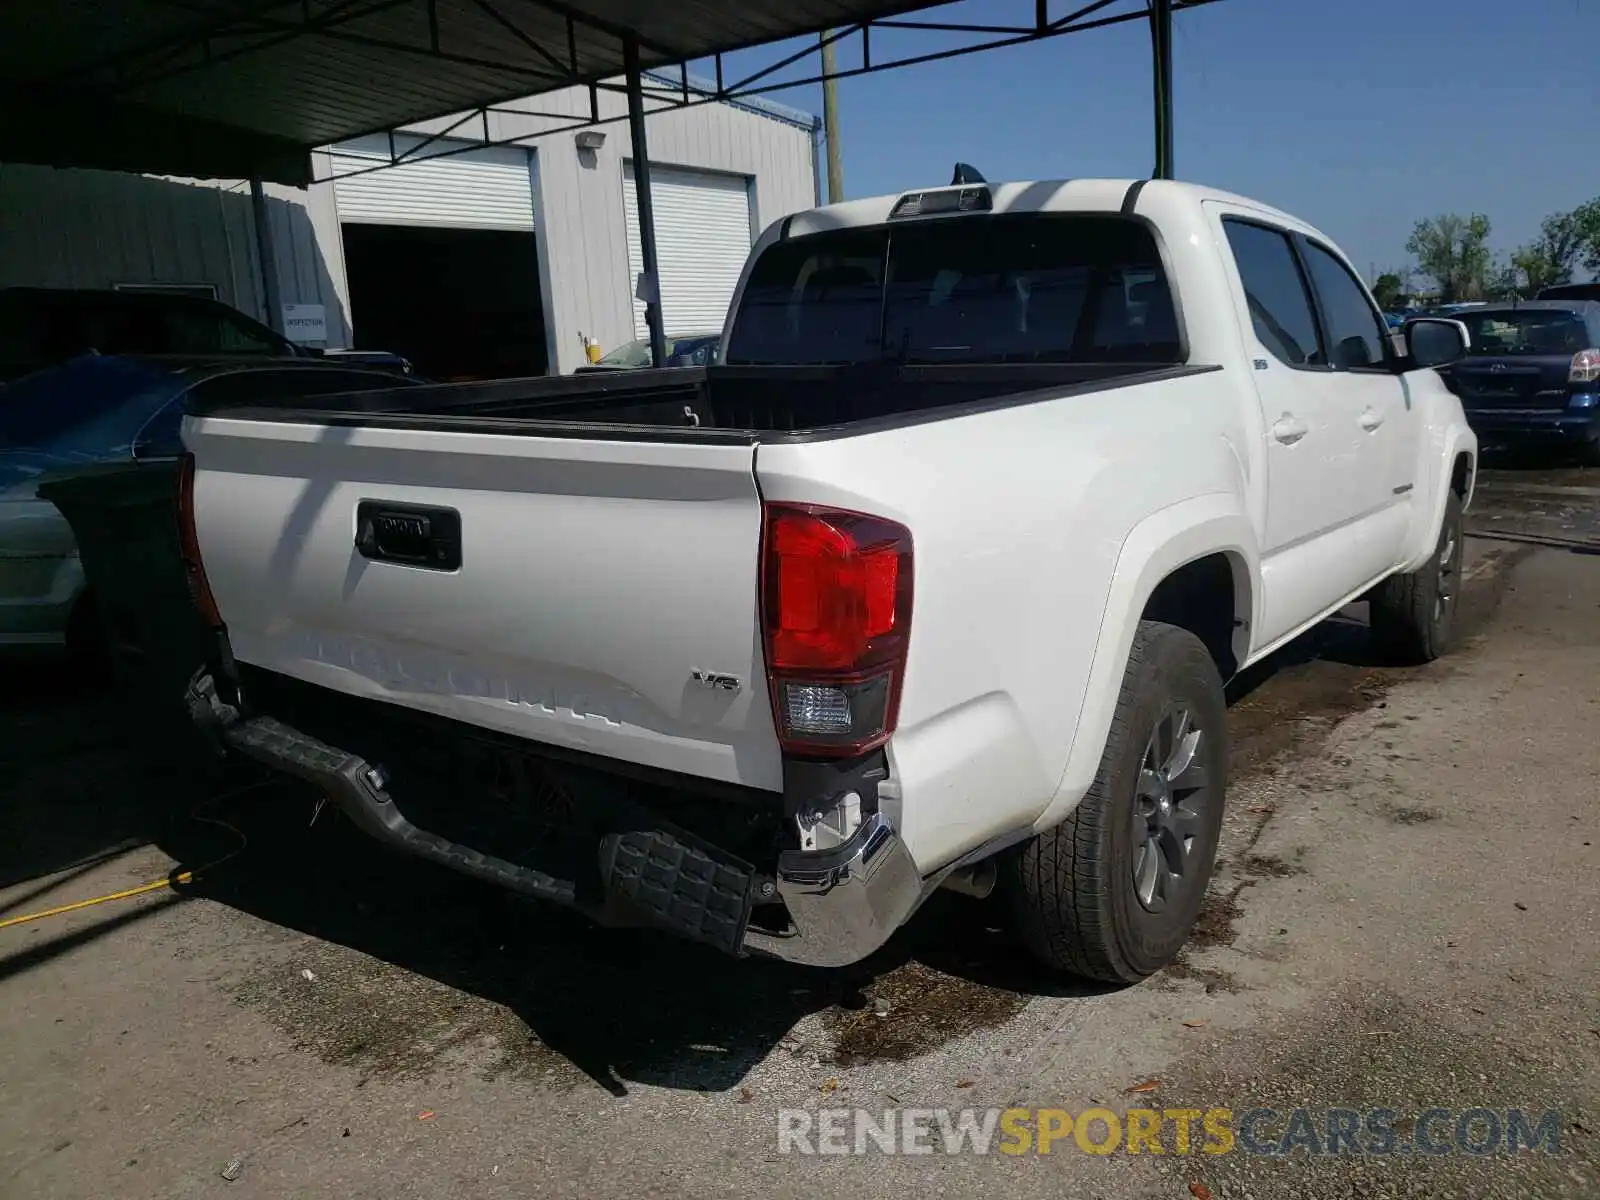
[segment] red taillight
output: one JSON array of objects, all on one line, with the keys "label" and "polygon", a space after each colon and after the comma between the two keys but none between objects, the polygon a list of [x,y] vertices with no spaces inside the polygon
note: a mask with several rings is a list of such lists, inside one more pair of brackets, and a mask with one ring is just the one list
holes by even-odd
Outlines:
[{"label": "red taillight", "polygon": [[1591,348],[1578,351],[1573,357],[1569,371],[1569,383],[1589,383],[1600,380],[1600,350]]},{"label": "red taillight", "polygon": [[838,756],[862,753],[883,744],[894,729],[907,650],[912,596],[912,540],[908,530],[897,523],[859,513],[806,505],[770,504],[766,506],[763,554],[763,611],[769,684],[780,740],[786,752]]},{"label": "red taillight", "polygon": [[195,466],[193,456],[185,454],[181,461],[178,503],[178,517],[180,546],[192,598],[203,620],[212,628],[220,628],[223,624],[206,577],[199,549],[194,517],[194,482]]}]

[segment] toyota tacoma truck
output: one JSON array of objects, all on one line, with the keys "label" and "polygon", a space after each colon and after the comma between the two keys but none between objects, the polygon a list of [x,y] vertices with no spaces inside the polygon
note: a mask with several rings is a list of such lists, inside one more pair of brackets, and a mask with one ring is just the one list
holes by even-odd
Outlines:
[{"label": "toyota tacoma truck", "polygon": [[1477,447],[1460,407],[1435,370],[1466,350],[1466,329],[1451,320],[1413,320],[1396,341],[1345,255],[1308,223],[1249,199],[1174,181],[1078,181],[941,186],[787,216],[752,247],[714,366],[380,390],[265,405],[197,404],[183,427],[191,462],[180,503],[187,567],[216,648],[189,690],[192,712],[229,749],[301,778],[386,844],[610,923],[647,924],[731,952],[830,966],[868,957],[938,888],[1006,896],[1024,941],[1049,968],[1130,983],[1171,962],[1194,924],[1217,852],[1228,763],[1223,682],[1354,600],[1370,600],[1372,635],[1397,660],[1430,661],[1449,645]]}]

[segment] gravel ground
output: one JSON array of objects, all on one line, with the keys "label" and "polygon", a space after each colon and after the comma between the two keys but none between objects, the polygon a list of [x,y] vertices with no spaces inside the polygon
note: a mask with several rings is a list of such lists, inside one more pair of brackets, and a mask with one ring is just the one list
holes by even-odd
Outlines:
[{"label": "gravel ground", "polygon": [[[993,906],[942,894],[879,957],[843,973],[729,960],[637,933],[605,932],[376,848],[282,789],[236,790],[131,758],[117,743],[112,698],[33,682],[0,707],[0,921],[160,879],[177,865],[218,865],[173,888],[0,929],[0,1196],[549,1196],[1088,1195],[1099,1197],[1600,1197],[1600,819],[1595,781],[1600,775],[1600,557],[1527,542],[1593,530],[1592,474],[1486,473],[1475,522],[1497,538],[1471,542],[1460,651],[1425,670],[1387,671],[1367,661],[1358,612],[1328,624],[1232,688],[1233,772],[1220,870],[1195,940],[1176,967],[1118,992],[1044,978],[1029,967]],[[1397,1145],[1414,1146],[1427,1108],[1468,1109],[1560,1111],[1560,1154],[1309,1154],[1177,1154],[1170,1124],[1162,1153],[1087,1155],[1068,1137],[1049,1154],[779,1155],[777,1110],[835,1107],[1198,1109],[1274,1109],[1260,1140],[1279,1140],[1294,1108],[1307,1108],[1324,1143],[1327,1109],[1394,1109]]]}]

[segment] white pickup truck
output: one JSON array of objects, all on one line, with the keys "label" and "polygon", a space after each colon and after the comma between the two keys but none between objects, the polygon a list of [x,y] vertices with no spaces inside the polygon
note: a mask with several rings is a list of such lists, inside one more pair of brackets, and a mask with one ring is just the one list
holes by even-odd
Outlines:
[{"label": "white pickup truck", "polygon": [[1370,599],[1374,636],[1398,658],[1430,660],[1449,643],[1477,446],[1457,402],[1433,369],[1466,349],[1465,328],[1447,320],[1412,322],[1402,356],[1349,262],[1307,223],[1242,197],[1176,182],[1083,181],[957,185],[827,207],[783,219],[755,244],[725,329],[723,363],[705,368],[436,386],[190,411],[183,525],[197,601],[217,633],[213,662],[190,689],[193,712],[233,749],[308,779],[370,833],[397,847],[611,922],[647,923],[731,951],[837,966],[873,953],[937,887],[1008,892],[1025,941],[1052,968],[1128,982],[1168,964],[1189,935],[1213,866],[1228,770],[1223,681],[1352,601]]}]

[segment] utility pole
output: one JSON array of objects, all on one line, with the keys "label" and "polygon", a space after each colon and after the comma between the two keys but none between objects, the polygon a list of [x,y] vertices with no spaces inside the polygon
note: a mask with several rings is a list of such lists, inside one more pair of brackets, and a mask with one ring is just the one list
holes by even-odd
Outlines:
[{"label": "utility pole", "polygon": [[828,200],[830,204],[844,201],[843,171],[838,119],[835,45],[831,39],[833,31],[824,31],[820,36],[823,83],[823,117],[827,156]]}]

